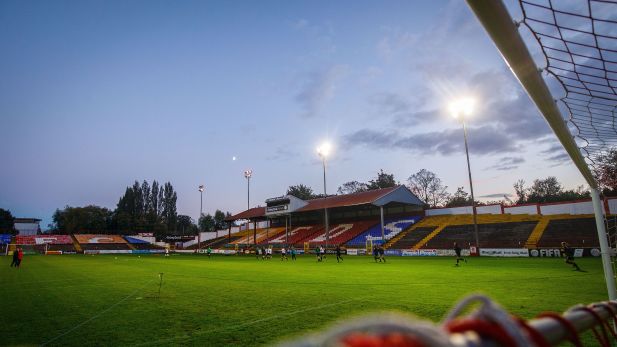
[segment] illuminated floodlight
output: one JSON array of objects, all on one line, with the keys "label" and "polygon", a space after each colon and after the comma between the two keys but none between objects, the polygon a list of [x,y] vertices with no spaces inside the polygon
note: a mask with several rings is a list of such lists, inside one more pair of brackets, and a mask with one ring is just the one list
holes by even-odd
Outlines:
[{"label": "illuminated floodlight", "polygon": [[317,152],[320,157],[326,157],[330,154],[331,150],[331,146],[330,143],[326,142],[322,144],[317,148]]},{"label": "illuminated floodlight", "polygon": [[467,117],[471,115],[473,111],[475,104],[475,100],[471,98],[461,98],[451,103],[449,108],[451,115],[455,118],[463,117]]}]

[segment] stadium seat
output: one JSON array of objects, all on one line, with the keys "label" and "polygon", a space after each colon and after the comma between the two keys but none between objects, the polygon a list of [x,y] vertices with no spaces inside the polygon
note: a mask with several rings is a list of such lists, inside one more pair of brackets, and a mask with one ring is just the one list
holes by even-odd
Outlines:
[{"label": "stadium seat", "polygon": [[[384,227],[384,235],[386,241],[390,240],[406,229],[418,222],[423,217],[419,216],[412,216],[410,217],[390,218],[385,220]],[[361,247],[365,246],[367,239],[372,239],[374,244],[382,244],[381,235],[381,223],[377,222],[377,223],[364,232],[358,235],[349,241],[347,242],[347,246],[354,247]]]}]

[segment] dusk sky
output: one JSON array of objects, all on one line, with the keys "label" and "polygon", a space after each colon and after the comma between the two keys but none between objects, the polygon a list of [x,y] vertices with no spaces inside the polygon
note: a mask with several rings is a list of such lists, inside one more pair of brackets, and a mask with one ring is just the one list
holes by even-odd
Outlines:
[{"label": "dusk sky", "polygon": [[[17,217],[40,217],[45,230],[56,208],[93,204],[113,209],[126,188],[136,180],[170,181],[178,192],[178,213],[199,216],[199,184],[205,184],[204,212],[212,213],[216,208],[236,213],[246,208],[246,182],[242,171],[252,168],[251,205],[263,205],[265,199],[284,194],[288,186],[302,183],[322,192],[322,167],[314,148],[327,139],[335,148],[328,164],[328,193],[334,193],[339,185],[351,180],[368,181],[382,168],[403,184],[409,176],[423,168],[436,172],[453,193],[459,185],[468,190],[462,126],[447,113],[450,101],[461,96],[474,96],[478,106],[468,123],[471,161],[477,198],[495,200],[513,192],[512,184],[521,177],[530,184],[533,179],[555,176],[569,189],[585,183],[570,161],[540,114],[529,99],[464,1],[5,1],[0,2],[0,111],[1,127],[0,208],[8,209]],[[520,18],[515,7],[508,3],[516,19]]]}]

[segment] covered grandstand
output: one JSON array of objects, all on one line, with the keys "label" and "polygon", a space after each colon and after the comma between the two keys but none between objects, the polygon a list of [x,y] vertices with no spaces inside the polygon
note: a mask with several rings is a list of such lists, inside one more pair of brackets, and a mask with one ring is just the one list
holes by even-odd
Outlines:
[{"label": "covered grandstand", "polygon": [[[261,244],[292,245],[299,246],[305,244],[330,246],[344,244],[352,240],[364,244],[367,238],[385,240],[395,236],[391,233],[398,227],[389,225],[395,220],[419,220],[423,214],[423,202],[404,186],[398,186],[349,194],[332,196],[304,201],[290,195],[266,199],[266,207],[255,207],[227,218],[227,222],[244,223],[244,232],[232,235],[230,226],[226,244],[257,245]],[[329,224],[327,228],[324,221],[324,210],[328,214]],[[220,242],[225,242],[222,238]]]}]

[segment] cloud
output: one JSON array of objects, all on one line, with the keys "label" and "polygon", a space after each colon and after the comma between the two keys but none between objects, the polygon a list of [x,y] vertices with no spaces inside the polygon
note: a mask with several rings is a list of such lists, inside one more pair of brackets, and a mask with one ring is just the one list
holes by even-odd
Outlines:
[{"label": "cloud", "polygon": [[518,168],[520,164],[524,163],[525,159],[521,157],[502,157],[498,162],[493,165],[486,168],[488,170],[492,169],[501,171],[505,171]]},{"label": "cloud", "polygon": [[288,160],[293,158],[298,157],[299,153],[290,149],[289,146],[282,146],[275,149],[274,153],[266,157],[266,160],[273,161]]},{"label": "cloud", "polygon": [[544,156],[544,160],[549,161],[551,167],[559,166],[567,163],[572,160],[563,147],[560,142],[554,142],[546,149],[541,151],[540,154]]},{"label": "cloud", "polygon": [[302,108],[302,116],[306,118],[314,117],[319,114],[320,111],[326,102],[333,98],[337,80],[344,74],[346,67],[338,65],[329,68],[325,70],[311,73],[304,82],[300,90],[295,97],[296,102],[298,102]]},{"label": "cloud", "polygon": [[[464,141],[461,129],[451,129],[408,135],[395,131],[387,130],[383,131],[368,129],[363,129],[347,135],[342,138],[346,147],[363,146],[376,149],[400,149],[421,154],[431,154],[438,153],[444,155],[450,155],[464,152]],[[489,125],[469,129],[469,150],[475,154],[493,154],[507,152],[514,152],[520,150],[515,140],[508,133]]]},{"label": "cloud", "polygon": [[[429,95],[416,100],[403,97],[395,92],[387,92],[375,93],[368,98],[368,102],[376,107],[381,117],[386,117],[389,121],[382,130],[372,129],[359,129],[344,138],[349,146],[367,145],[382,148],[414,150],[420,153],[437,153],[447,155],[463,151],[462,131],[449,119],[445,125],[448,129],[407,134],[423,128],[419,125],[434,125],[444,119],[444,107],[430,107],[431,100],[445,100],[450,92],[440,81],[457,80],[470,87],[463,89],[470,90],[477,102],[477,106],[472,118],[468,120],[467,124],[470,149],[473,153],[481,155],[511,153],[522,150],[525,145],[529,143],[544,141],[552,132],[531,101],[508,70],[486,70],[472,73],[460,71],[457,76],[451,71],[442,76],[433,75],[433,88]],[[517,168],[517,163],[498,165],[500,171]]]}]

